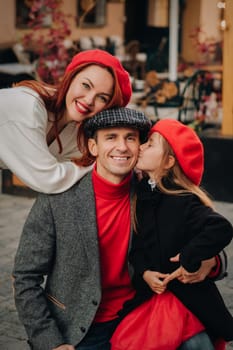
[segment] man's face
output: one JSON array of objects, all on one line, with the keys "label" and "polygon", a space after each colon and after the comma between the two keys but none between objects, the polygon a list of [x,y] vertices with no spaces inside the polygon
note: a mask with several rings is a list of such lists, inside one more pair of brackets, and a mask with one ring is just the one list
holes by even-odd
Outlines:
[{"label": "man's face", "polygon": [[140,143],[139,138],[139,131],[137,130],[126,127],[118,127],[116,128],[110,128],[102,129],[97,131],[95,139],[93,138],[89,139],[88,143],[89,149],[92,155],[96,157],[96,161],[97,169],[98,174],[107,180],[113,183],[117,184],[121,182],[135,166],[138,156]]}]

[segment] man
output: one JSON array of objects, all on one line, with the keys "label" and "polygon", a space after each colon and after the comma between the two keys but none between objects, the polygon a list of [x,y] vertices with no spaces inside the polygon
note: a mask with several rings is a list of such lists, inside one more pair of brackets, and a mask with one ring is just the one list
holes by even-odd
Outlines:
[{"label": "man", "polygon": [[[88,145],[90,152],[96,159],[95,169],[66,192],[56,195],[39,195],[26,221],[16,256],[13,275],[17,310],[27,332],[31,348],[35,350],[105,350],[110,349],[109,339],[118,323],[118,313],[125,301],[133,297],[134,291],[131,285],[128,269],[127,256],[130,243],[130,219],[131,215],[130,196],[133,170],[137,160],[140,142],[147,134],[151,124],[142,112],[124,108],[103,111],[85,123],[85,131],[88,138]],[[42,287],[46,275],[46,284]]]}]

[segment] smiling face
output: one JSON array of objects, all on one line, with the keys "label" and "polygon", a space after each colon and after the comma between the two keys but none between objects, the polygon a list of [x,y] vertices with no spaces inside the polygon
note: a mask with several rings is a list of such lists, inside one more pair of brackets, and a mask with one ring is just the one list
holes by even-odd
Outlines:
[{"label": "smiling face", "polygon": [[66,105],[65,118],[67,122],[73,121],[80,122],[84,120],[93,116],[104,109],[110,101],[112,97],[113,93],[114,83],[114,79],[110,72],[106,69],[97,65],[90,65],[79,72],[72,81],[67,93],[66,98]]},{"label": "smiling face", "polygon": [[139,132],[140,131],[125,127],[119,127],[115,128],[110,128],[98,130],[96,133],[96,137],[89,139],[88,144],[89,149],[92,155],[96,157],[96,161],[97,169],[98,174],[107,180],[113,183],[117,184],[121,182],[129,173],[134,167],[136,163],[138,155],[140,142],[139,141]]},{"label": "smiling face", "polygon": [[143,171],[147,173],[149,177],[155,180],[157,179],[164,152],[163,147],[162,137],[160,134],[155,132],[149,137],[148,141],[140,146],[139,158],[138,159],[137,165],[136,165],[138,169]]},{"label": "smiling face", "polygon": [[171,148],[165,139],[157,132],[152,133],[147,142],[141,145],[137,165],[136,163],[136,168],[148,174],[151,179],[157,182],[161,180],[165,176],[167,176],[169,170],[174,166],[175,162],[175,158],[173,152]]}]

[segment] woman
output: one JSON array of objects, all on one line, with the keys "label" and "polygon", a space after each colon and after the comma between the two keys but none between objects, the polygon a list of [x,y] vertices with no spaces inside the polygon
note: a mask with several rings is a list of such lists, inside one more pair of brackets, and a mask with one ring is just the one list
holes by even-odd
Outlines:
[{"label": "woman", "polygon": [[58,86],[52,86],[38,81],[23,81],[10,88],[0,90],[0,168],[9,169],[30,188],[38,192],[57,193],[67,190],[84,175],[90,170],[90,166],[77,166],[74,159],[80,156],[78,145],[78,131],[82,121],[93,116],[104,109],[117,106],[125,106],[129,101],[132,93],[129,75],[117,58],[102,50],[89,50],[76,54],[66,69],[64,76]]},{"label": "woman", "polygon": [[[224,342],[220,342],[219,338],[228,341],[233,339],[233,318],[225,306],[220,294],[214,282],[208,278],[199,283],[187,284],[182,283],[183,277],[190,272],[198,271],[203,260],[215,255],[231,241],[233,234],[232,226],[225,218],[213,210],[211,200],[200,186],[204,168],[204,157],[202,143],[194,131],[190,128],[175,120],[164,119],[158,122],[151,128],[148,141],[141,146],[137,167],[148,176],[138,184],[137,194],[135,227],[136,231],[133,237],[131,250],[129,259],[134,269],[133,283],[137,291],[136,297],[125,305],[124,313],[141,303],[141,305],[126,316],[120,324],[112,338],[112,350],[138,349],[165,350],[186,349],[185,341],[206,329],[217,349],[224,349]],[[174,269],[180,270],[180,277],[174,280],[171,276]],[[208,347],[204,342],[193,348],[204,349],[211,348],[210,341]],[[179,254],[179,262],[174,265],[171,258]],[[207,334],[203,332],[204,340],[208,342]]]}]

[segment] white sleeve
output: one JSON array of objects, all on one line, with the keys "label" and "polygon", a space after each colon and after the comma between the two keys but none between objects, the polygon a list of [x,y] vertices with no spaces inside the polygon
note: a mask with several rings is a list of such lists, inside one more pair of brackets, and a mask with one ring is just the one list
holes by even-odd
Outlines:
[{"label": "white sleeve", "polygon": [[9,121],[0,125],[0,157],[5,165],[28,187],[36,191],[46,193],[57,193],[65,191],[78,181],[82,177],[91,170],[93,166],[87,167],[79,167],[70,161],[62,162],[58,162],[57,160],[49,151],[46,141],[45,133],[42,127],[31,127],[26,124],[13,121]]}]

